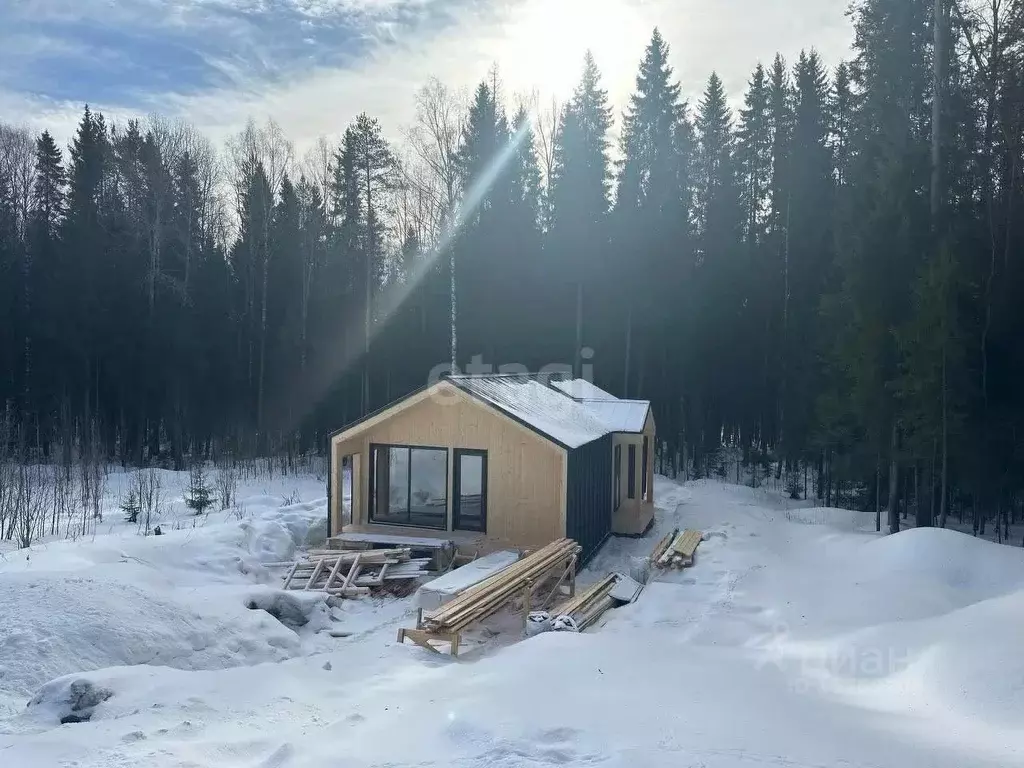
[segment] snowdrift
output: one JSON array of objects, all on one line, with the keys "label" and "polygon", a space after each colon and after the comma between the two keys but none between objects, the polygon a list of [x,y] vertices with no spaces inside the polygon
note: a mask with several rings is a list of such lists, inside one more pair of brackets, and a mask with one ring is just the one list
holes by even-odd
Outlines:
[{"label": "snowdrift", "polygon": [[208,670],[288,659],[303,652],[303,640],[331,623],[325,595],[299,597],[283,595],[276,588],[280,576],[262,567],[260,562],[292,558],[299,547],[321,541],[326,514],[325,500],[282,506],[280,497],[262,496],[245,499],[252,516],[240,521],[223,515],[190,519],[195,526],[172,530],[161,536],[140,537],[133,532],[98,536],[93,540],[54,542],[8,555],[0,565],[0,690],[0,707],[13,707],[51,679],[88,670],[131,665],[155,665],[187,670]]}]

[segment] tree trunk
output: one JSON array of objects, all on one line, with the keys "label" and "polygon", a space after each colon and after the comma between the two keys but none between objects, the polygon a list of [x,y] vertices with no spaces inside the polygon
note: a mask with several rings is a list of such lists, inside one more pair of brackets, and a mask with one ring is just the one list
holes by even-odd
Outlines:
[{"label": "tree trunk", "polygon": [[942,434],[940,490],[940,496],[939,527],[945,528],[947,520],[947,494],[948,472],[948,409],[946,349],[944,339],[942,353]]},{"label": "tree trunk", "polygon": [[894,422],[891,435],[890,458],[889,493],[888,504],[889,532],[897,534],[900,530],[900,521],[898,513],[899,489],[899,426]]},{"label": "tree trunk", "polygon": [[875,506],[876,532],[880,532],[881,526],[881,515],[880,492],[881,480],[880,457],[876,452],[875,492]]},{"label": "tree trunk", "polygon": [[576,311],[576,327],[575,342],[574,365],[574,377],[581,377],[582,361],[581,357],[583,341],[583,314],[584,292],[582,279],[578,279],[577,284]]},{"label": "tree trunk", "polygon": [[945,49],[945,21],[946,15],[944,9],[945,0],[933,0],[933,36],[934,40],[933,61],[933,91],[931,141],[931,193],[930,197],[933,232],[937,232],[942,202],[942,146],[941,123],[943,104],[944,81],[943,76]]}]

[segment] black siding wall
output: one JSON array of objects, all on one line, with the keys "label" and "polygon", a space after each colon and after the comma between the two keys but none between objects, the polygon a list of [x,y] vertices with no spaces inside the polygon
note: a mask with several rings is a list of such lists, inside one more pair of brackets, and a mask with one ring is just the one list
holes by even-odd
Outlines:
[{"label": "black siding wall", "polygon": [[580,567],[587,563],[610,535],[612,516],[612,436],[608,435],[600,439],[568,452],[567,481],[566,536],[575,540],[582,548]]}]

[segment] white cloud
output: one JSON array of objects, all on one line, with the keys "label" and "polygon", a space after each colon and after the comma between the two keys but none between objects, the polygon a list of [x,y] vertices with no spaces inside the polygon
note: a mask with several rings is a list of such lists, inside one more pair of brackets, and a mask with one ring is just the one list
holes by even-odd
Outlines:
[{"label": "white cloud", "polygon": [[413,119],[415,91],[432,75],[455,87],[473,87],[497,61],[507,91],[565,95],[576,81],[586,47],[593,47],[618,115],[633,87],[636,69],[653,28],[657,24],[672,47],[672,63],[688,97],[695,103],[711,70],[718,70],[733,98],[738,100],[757,61],[769,63],[779,50],[792,61],[803,47],[816,47],[832,63],[847,55],[852,34],[844,12],[847,0],[790,0],[788,13],[780,12],[780,4],[749,0],[653,0],[643,3],[628,3],[623,0],[516,0],[496,15],[467,11],[453,28],[423,36],[409,31],[352,70],[315,70],[275,88],[226,91],[171,99],[174,107],[219,137],[236,129],[247,116],[274,116],[301,147],[322,134],[337,134],[361,110],[379,117],[392,136]]},{"label": "white cloud", "polygon": [[[146,108],[189,119],[218,142],[240,129],[249,115],[260,120],[272,115],[301,150],[319,135],[335,136],[362,110],[378,117],[393,138],[413,119],[415,92],[433,75],[452,86],[470,88],[497,62],[508,96],[536,88],[542,96],[567,94],[578,76],[584,50],[593,47],[618,117],[633,87],[636,70],[653,26],[659,26],[672,49],[672,62],[687,97],[695,104],[711,70],[719,71],[733,99],[738,102],[756,62],[769,63],[777,50],[793,61],[801,48],[816,47],[831,64],[848,54],[852,31],[844,12],[848,0],[790,0],[786,3],[747,0],[507,0],[495,9],[463,2],[452,10],[454,24],[440,29],[392,25],[390,42],[378,41],[370,54],[346,70],[315,67],[289,76],[286,81],[268,85],[229,59],[218,63],[228,71],[231,87],[197,93],[150,93]],[[389,12],[401,7],[443,6],[444,0],[291,0],[310,19],[340,10],[369,14],[380,23],[390,20]],[[65,106],[21,97],[29,108],[36,108],[32,123],[63,118]],[[228,0],[191,0],[187,5],[224,3]],[[0,112],[11,114],[5,107],[12,97],[0,95]]]}]

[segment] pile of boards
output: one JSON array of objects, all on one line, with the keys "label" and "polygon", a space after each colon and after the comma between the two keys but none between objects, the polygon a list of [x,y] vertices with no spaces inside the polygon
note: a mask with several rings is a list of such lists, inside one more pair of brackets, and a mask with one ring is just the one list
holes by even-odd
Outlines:
[{"label": "pile of boards", "polygon": [[659,568],[686,568],[693,566],[696,550],[702,540],[703,535],[701,531],[689,529],[682,531],[675,529],[658,543],[652,552],[650,559],[652,565]]},{"label": "pile of boards", "polygon": [[[450,642],[451,655],[457,656],[461,635],[468,627],[493,615],[513,600],[522,598],[524,625],[533,607],[543,608],[556,597],[563,585],[568,581],[570,594],[574,594],[576,563],[581,547],[572,539],[560,539],[526,556],[492,576],[466,590],[437,610],[423,613],[416,629],[400,629],[397,640],[401,643],[408,639],[429,650],[439,652],[430,641]],[[548,589],[546,598],[540,600],[538,593],[546,588],[557,577],[555,584]]]},{"label": "pile of boards", "polygon": [[550,627],[555,630],[583,631],[592,625],[610,608],[632,602],[639,596],[642,586],[629,577],[619,573],[612,573],[600,581],[592,585],[553,610],[550,615],[554,617]]},{"label": "pile of boards", "polygon": [[282,586],[284,590],[322,591],[335,596],[354,597],[367,595],[375,588],[382,588],[389,583],[415,581],[428,574],[427,568],[431,562],[430,558],[412,559],[409,548],[395,548],[359,551],[315,550],[309,552],[306,558],[292,563],[267,564],[288,567]]}]

